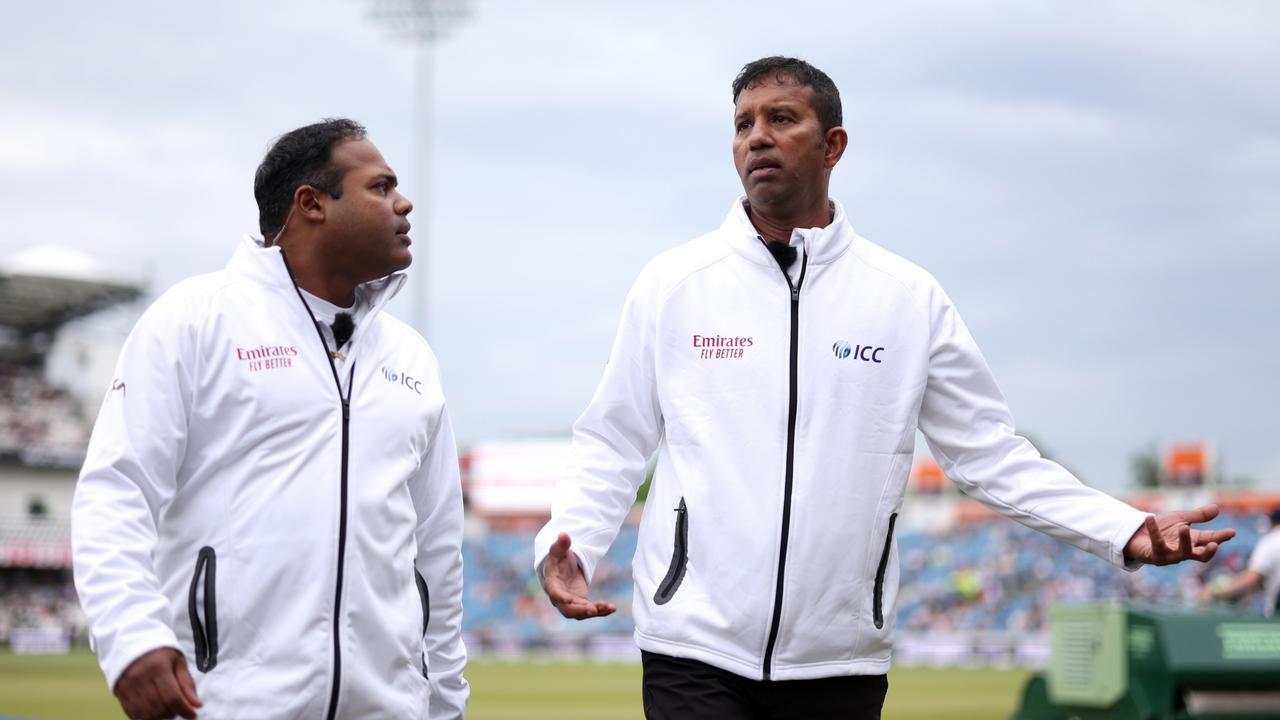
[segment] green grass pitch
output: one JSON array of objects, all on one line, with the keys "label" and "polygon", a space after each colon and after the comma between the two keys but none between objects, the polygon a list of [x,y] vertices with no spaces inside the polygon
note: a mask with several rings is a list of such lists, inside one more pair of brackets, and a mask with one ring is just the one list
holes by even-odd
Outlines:
[{"label": "green grass pitch", "polygon": [[[596,664],[565,662],[512,662],[472,661],[466,674],[473,687],[468,720],[617,720],[641,718],[640,691],[640,669],[638,664]],[[82,651],[66,656],[19,656],[0,652],[0,716],[50,720],[119,720],[124,717],[110,694],[91,654]],[[923,720],[944,717],[954,720],[996,720],[1010,717],[1028,673],[1016,670],[964,670],[902,668],[891,671],[889,695],[884,714],[885,720]]]}]

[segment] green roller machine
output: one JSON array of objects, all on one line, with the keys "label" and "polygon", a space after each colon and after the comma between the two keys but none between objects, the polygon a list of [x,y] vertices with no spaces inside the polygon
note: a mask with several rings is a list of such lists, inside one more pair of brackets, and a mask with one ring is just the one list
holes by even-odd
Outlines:
[{"label": "green roller machine", "polygon": [[1196,718],[1235,720],[1280,719],[1280,622],[1221,612],[1158,609],[1153,607],[1092,604],[1051,608],[1051,658],[1048,672],[1034,675],[1024,688],[1021,705],[1013,720],[1178,720]]}]

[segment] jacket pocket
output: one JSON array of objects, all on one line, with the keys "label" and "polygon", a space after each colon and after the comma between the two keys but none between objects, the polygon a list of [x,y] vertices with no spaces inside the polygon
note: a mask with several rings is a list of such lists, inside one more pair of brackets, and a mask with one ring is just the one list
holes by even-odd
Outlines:
[{"label": "jacket pocket", "polygon": [[688,556],[688,515],[685,501],[682,496],[678,507],[674,510],[677,514],[675,529],[673,555],[667,574],[660,583],[654,597],[655,604],[662,605],[670,601],[684,578],[687,566]]},{"label": "jacket pocket", "polygon": [[[430,603],[429,589],[424,578],[415,566],[414,571],[414,577],[420,600],[422,616],[422,621],[421,626],[422,630],[420,638],[425,638],[425,634],[429,625]],[[422,671],[424,678],[429,678],[427,656],[424,648],[421,655],[422,665]]]},{"label": "jacket pocket", "polygon": [[896,522],[897,512],[890,515],[887,533],[882,553],[875,577],[873,595],[873,622],[876,629],[882,629],[884,624],[883,611],[883,586],[891,551],[894,528]]},{"label": "jacket pocket", "polygon": [[[218,641],[216,607],[216,553],[212,547],[206,546],[199,550],[189,592],[188,612],[194,640],[196,664],[198,670],[207,674],[216,666],[218,654]],[[203,607],[198,601],[202,580],[203,582]],[[201,612],[204,618],[202,623]]]}]

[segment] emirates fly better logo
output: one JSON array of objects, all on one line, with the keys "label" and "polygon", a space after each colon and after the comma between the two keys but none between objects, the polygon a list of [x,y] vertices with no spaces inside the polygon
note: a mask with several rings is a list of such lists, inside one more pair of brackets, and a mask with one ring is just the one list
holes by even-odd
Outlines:
[{"label": "emirates fly better logo", "polygon": [[299,354],[297,346],[271,345],[260,345],[256,347],[246,348],[236,347],[235,350],[237,359],[252,372],[293,367],[293,361]]},{"label": "emirates fly better logo", "polygon": [[746,349],[753,347],[754,343],[753,337],[692,334],[692,347],[697,349],[699,358],[704,360],[723,359],[740,359],[744,357]]}]

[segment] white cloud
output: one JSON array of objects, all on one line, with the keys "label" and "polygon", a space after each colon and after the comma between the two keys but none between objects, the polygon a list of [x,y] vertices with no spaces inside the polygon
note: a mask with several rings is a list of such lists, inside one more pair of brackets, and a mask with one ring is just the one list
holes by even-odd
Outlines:
[{"label": "white cloud", "polygon": [[124,167],[131,154],[130,147],[136,137],[115,130],[91,119],[80,119],[60,114],[25,111],[21,106],[5,102],[11,110],[0,116],[0,176],[9,175],[28,181],[40,180],[70,172],[80,172],[89,167],[110,171]]},{"label": "white cloud", "polygon": [[1144,135],[1125,126],[1121,118],[1102,109],[1076,106],[1067,103],[1027,99],[991,99],[935,93],[930,93],[909,100],[897,117],[959,135],[978,135],[1011,143],[1035,143],[1061,146],[1098,145],[1137,141]]},{"label": "white cloud", "polygon": [[1221,159],[1221,165],[1226,171],[1260,175],[1274,179],[1280,178],[1280,137],[1266,137],[1249,141],[1228,151]]}]

